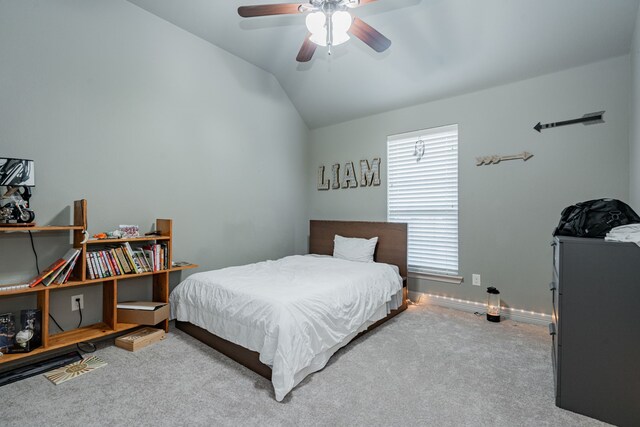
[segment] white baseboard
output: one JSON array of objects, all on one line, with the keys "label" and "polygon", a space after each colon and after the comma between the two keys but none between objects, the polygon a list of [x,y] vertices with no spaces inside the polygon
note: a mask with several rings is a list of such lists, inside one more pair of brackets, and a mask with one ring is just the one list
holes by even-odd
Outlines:
[{"label": "white baseboard", "polygon": [[[487,304],[465,300],[429,294],[420,292],[409,291],[409,299],[417,304],[431,304],[473,313],[478,312],[485,313]],[[532,312],[519,309],[502,307],[501,313],[504,318],[520,322],[548,326],[552,321],[552,316],[548,314]]]}]

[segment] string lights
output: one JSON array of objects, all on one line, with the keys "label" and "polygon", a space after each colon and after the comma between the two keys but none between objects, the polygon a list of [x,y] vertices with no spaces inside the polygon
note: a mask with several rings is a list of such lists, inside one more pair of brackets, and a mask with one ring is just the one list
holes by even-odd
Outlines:
[{"label": "string lights", "polygon": [[[463,304],[486,307],[486,303],[483,303],[444,296],[438,295],[428,294],[424,294],[429,298],[433,298],[441,300],[455,302]],[[504,312],[511,313],[519,313],[537,316],[544,319],[551,317],[549,314],[542,313],[521,309],[505,307],[500,307]]]}]

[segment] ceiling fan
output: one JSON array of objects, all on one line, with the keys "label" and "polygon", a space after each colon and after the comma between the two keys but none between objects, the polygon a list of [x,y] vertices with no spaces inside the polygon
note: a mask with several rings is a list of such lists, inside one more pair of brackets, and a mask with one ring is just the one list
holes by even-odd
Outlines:
[{"label": "ceiling fan", "polygon": [[391,41],[372,27],[357,17],[353,17],[348,10],[371,3],[377,0],[311,0],[307,3],[257,5],[238,7],[238,13],[242,18],[289,14],[307,14],[306,23],[309,32],[296,58],[298,62],[307,62],[311,60],[318,45],[328,47],[328,53],[331,54],[331,48],[350,40],[349,33],[360,39],[377,52],[382,52],[389,48]]}]

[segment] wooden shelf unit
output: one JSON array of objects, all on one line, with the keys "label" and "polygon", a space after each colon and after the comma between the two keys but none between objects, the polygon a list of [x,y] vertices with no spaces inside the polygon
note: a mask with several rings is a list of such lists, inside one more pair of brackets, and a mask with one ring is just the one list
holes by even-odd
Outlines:
[{"label": "wooden shelf unit", "polygon": [[[117,323],[118,283],[129,279],[148,276],[152,277],[153,301],[169,303],[169,273],[198,267],[194,264],[152,272],[114,276],[105,278],[89,279],[87,274],[86,261],[87,248],[103,244],[112,244],[128,242],[154,242],[161,241],[167,245],[169,267],[172,262],[172,219],[156,219],[156,229],[161,235],[122,239],[89,240],[83,243],[84,235],[87,225],[87,200],[74,201],[74,225],[66,226],[10,227],[0,227],[0,232],[53,231],[73,231],[73,247],[81,251],[70,280],[66,284],[45,286],[40,284],[32,288],[22,288],[10,291],[0,291],[0,297],[37,293],[37,306],[42,312],[42,346],[28,353],[6,354],[0,357],[0,365],[28,357],[77,344],[77,343],[102,338],[142,326],[137,324]],[[55,334],[49,334],[49,310],[51,294],[63,289],[74,287],[97,285],[102,283],[103,293],[103,322]],[[169,326],[167,319],[156,325],[168,332]]]}]

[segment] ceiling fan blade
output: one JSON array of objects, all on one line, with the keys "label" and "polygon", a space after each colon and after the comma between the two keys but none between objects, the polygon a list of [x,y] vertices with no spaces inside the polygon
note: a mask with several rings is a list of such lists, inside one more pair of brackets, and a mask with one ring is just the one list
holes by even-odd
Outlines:
[{"label": "ceiling fan blade", "polygon": [[238,7],[238,14],[242,17],[248,18],[249,17],[253,17],[288,14],[297,14],[302,13],[300,9],[303,4],[273,4],[267,5],[245,6]]},{"label": "ceiling fan blade", "polygon": [[300,63],[309,62],[312,58],[318,45],[310,41],[311,33],[309,33],[306,38],[300,50],[296,59]]},{"label": "ceiling fan blade", "polygon": [[366,5],[373,2],[378,1],[376,0],[351,0],[346,6],[350,8],[355,8]]},{"label": "ceiling fan blade", "polygon": [[372,27],[357,17],[356,16],[350,29],[351,33],[368,45],[377,52],[382,52],[388,49],[391,45],[391,41]]}]

